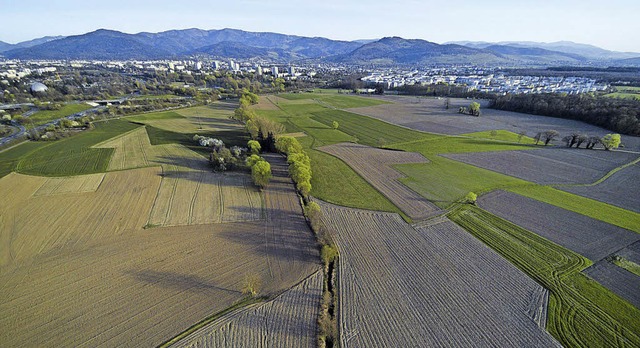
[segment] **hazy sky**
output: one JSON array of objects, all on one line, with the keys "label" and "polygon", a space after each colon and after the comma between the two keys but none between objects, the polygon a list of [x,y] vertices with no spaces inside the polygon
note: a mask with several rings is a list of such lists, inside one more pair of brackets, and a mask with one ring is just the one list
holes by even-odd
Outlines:
[{"label": "hazy sky", "polygon": [[422,0],[312,0],[226,0],[222,1],[186,0],[116,0],[102,1],[80,0],[0,0],[0,41],[15,43],[43,36],[81,34],[101,28],[113,29],[129,33],[150,32],[189,28],[212,29],[232,28],[250,31],[267,31],[307,36],[321,36],[333,39],[351,40],[394,36],[423,39],[439,43],[458,40],[485,41],[535,41],[550,42],[564,40],[592,44],[611,50],[640,52],[640,0]]}]

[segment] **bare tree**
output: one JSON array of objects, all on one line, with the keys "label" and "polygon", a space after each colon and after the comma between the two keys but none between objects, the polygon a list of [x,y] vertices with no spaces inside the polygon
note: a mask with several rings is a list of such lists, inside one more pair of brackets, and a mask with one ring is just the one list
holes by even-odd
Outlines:
[{"label": "bare tree", "polygon": [[544,142],[544,145],[547,145],[557,137],[559,136],[559,133],[557,131],[553,130],[548,130],[542,133],[542,138]]},{"label": "bare tree", "polygon": [[586,141],[590,138],[588,136],[584,134],[580,134],[577,139],[576,146],[578,148]]}]

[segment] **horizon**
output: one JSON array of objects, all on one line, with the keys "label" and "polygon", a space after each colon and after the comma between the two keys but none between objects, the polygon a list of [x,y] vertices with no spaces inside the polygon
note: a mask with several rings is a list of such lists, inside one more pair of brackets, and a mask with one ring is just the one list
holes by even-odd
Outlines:
[{"label": "horizon", "polygon": [[[0,20],[6,27],[19,29],[0,34],[0,41],[13,44],[48,36],[67,36],[80,35],[103,28],[131,34],[142,32],[158,32],[196,28],[206,30],[220,30],[215,28],[230,28],[252,32],[268,32],[309,37],[322,37],[334,40],[351,41],[396,36],[408,39],[420,39],[438,43],[457,41],[482,41],[491,42],[514,41],[552,42],[565,41],[592,45],[609,50],[623,52],[640,52],[640,42],[631,38],[631,33],[640,32],[640,24],[634,17],[640,10],[640,3],[632,0],[613,0],[605,5],[593,0],[580,1],[569,0],[561,4],[546,0],[533,4],[514,4],[504,0],[491,0],[480,4],[466,0],[455,4],[438,4],[415,0],[406,0],[392,4],[379,0],[372,0],[365,5],[329,0],[320,3],[300,4],[290,0],[280,0],[267,4],[254,0],[242,0],[213,5],[204,0],[194,0],[185,5],[162,0],[156,1],[145,0],[132,3],[121,0],[87,5],[79,0],[68,0],[61,4],[52,4],[34,0],[20,1],[9,1],[0,5]],[[40,25],[24,26],[26,22]]]}]

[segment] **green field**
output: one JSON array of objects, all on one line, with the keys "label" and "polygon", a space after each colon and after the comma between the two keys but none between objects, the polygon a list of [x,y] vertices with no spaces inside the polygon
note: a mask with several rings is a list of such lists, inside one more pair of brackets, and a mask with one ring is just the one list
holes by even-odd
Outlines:
[{"label": "green field", "polygon": [[[312,112],[323,112],[329,109],[308,98],[309,102],[305,104],[288,104],[284,102],[279,103],[280,110],[256,110],[257,114],[281,123],[286,126],[286,132],[304,132],[309,136],[298,139],[311,158],[313,174],[311,182],[312,186],[311,195],[320,199],[333,203],[356,208],[387,211],[400,213],[399,209],[341,160],[314,149],[320,146],[355,140],[353,135],[347,133],[341,125],[337,131],[330,127],[331,122],[328,124],[315,120]],[[343,114],[353,115],[362,118],[364,122],[381,122],[367,117],[346,113]],[[297,96],[301,95],[310,96],[315,94],[291,94]],[[344,112],[334,110],[333,112],[342,113]]]},{"label": "green field", "polygon": [[19,145],[6,150],[0,152],[0,177],[4,177],[14,170],[21,159],[31,152],[35,151],[48,143],[42,142],[32,142],[24,142]]},{"label": "green field", "polygon": [[547,330],[565,346],[586,347],[640,346],[640,310],[636,308],[596,282],[583,275],[580,271],[590,265],[591,261],[518,226],[478,208],[465,204],[451,211],[447,216],[506,258],[550,291]]},{"label": "green field", "polygon": [[614,92],[604,95],[605,97],[625,99],[631,99],[640,100],[640,87],[614,85]]},{"label": "green field", "polygon": [[640,87],[630,86],[616,85],[612,86],[617,90],[615,91],[622,92],[635,93],[640,94]]},{"label": "green field", "polygon": [[31,126],[36,126],[44,124],[54,120],[69,116],[74,114],[92,108],[87,104],[79,103],[77,104],[66,104],[61,108],[57,110],[45,110],[39,111],[35,113],[28,117],[32,122]]},{"label": "green field", "polygon": [[640,94],[638,93],[631,93],[619,92],[616,92],[612,93],[606,94],[603,96],[611,98],[624,99],[629,99],[640,100]]},{"label": "green field", "polygon": [[52,142],[44,143],[21,158],[15,167],[16,171],[26,174],[50,176],[61,176],[76,175],[105,172],[107,168],[113,149],[105,149],[91,148],[91,146],[134,129],[140,126],[123,120],[112,120],[107,122],[95,123],[95,129],[83,132],[72,137]]},{"label": "green field", "polygon": [[429,139],[392,145],[391,148],[410,152],[419,152],[429,159],[431,163],[406,164],[396,165],[395,168],[408,176],[400,180],[405,184],[440,207],[445,208],[464,197],[468,192],[483,193],[498,189],[502,189],[513,186],[528,185],[526,181],[445,158],[438,155],[448,153],[497,151],[531,149],[527,146],[484,139],[474,139],[459,137],[435,136]]}]

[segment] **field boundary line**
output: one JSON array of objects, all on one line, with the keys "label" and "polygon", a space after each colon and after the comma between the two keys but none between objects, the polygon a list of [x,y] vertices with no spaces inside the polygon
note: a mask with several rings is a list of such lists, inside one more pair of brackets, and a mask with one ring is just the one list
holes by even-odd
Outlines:
[{"label": "field boundary line", "polygon": [[600,184],[619,171],[623,170],[636,164],[640,163],[640,156],[634,160],[621,166],[615,168],[610,171],[601,178],[596,181],[592,183],[586,184],[562,184],[546,185],[553,187],[591,187]]},{"label": "field boundary line", "polygon": [[[88,148],[106,148],[101,146],[105,143],[110,142],[125,136],[135,131],[139,130],[139,128],[144,127],[146,126],[144,125],[139,125],[139,126],[129,131],[122,133],[121,133],[114,137],[105,140],[90,147]],[[130,122],[130,123],[135,124],[137,123]],[[114,148],[112,147],[106,147],[109,148]]]}]

